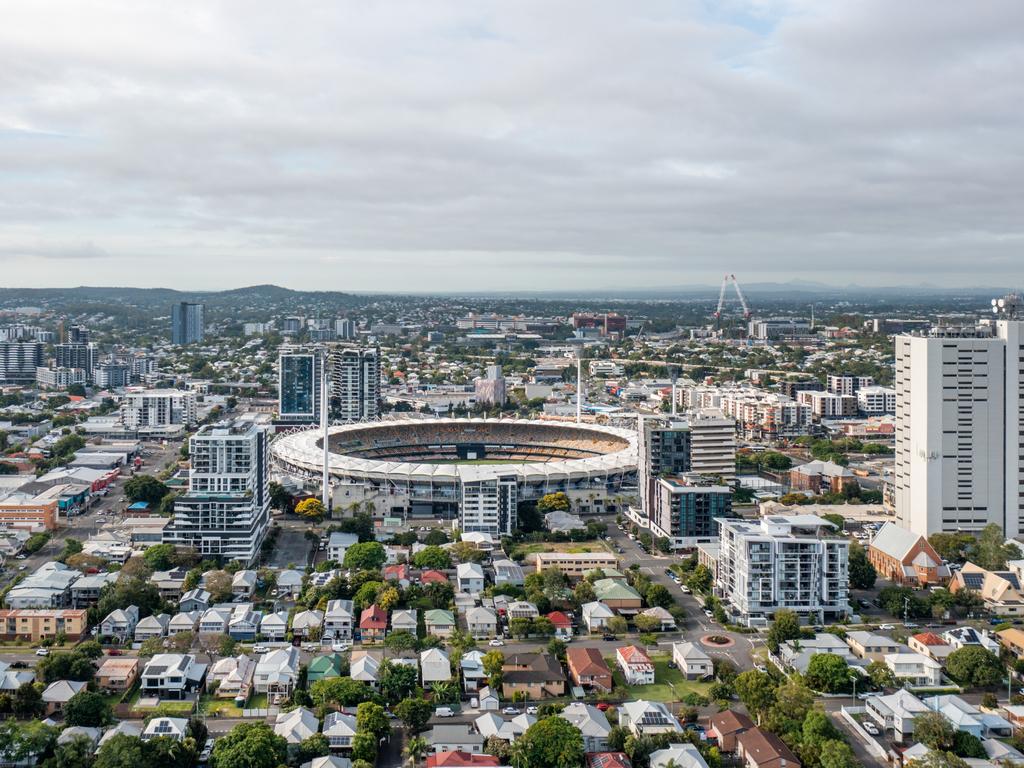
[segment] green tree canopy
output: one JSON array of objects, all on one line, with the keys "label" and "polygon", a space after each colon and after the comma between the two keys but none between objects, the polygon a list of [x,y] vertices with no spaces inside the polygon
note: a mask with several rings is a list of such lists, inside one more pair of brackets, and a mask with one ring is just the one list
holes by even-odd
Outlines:
[{"label": "green tree canopy", "polygon": [[158,505],[163,498],[170,492],[168,486],[152,475],[139,474],[128,479],[124,486],[124,491],[129,500],[133,502],[144,502],[154,506]]},{"label": "green tree canopy", "polygon": [[414,555],[412,561],[417,568],[434,569],[446,569],[451,568],[452,564],[451,557],[447,551],[439,546],[427,546]]},{"label": "green tree canopy", "polygon": [[229,733],[215,741],[211,757],[211,768],[276,768],[287,761],[287,743],[284,738],[275,734],[268,724],[261,722],[237,724]]},{"label": "green tree canopy", "polygon": [[106,698],[101,694],[86,690],[82,690],[70,698],[64,707],[65,721],[67,725],[76,726],[98,727],[109,724],[113,719],[111,707]]},{"label": "green tree canopy", "polygon": [[808,685],[815,690],[827,693],[839,693],[849,686],[851,670],[843,657],[832,654],[815,654],[810,659],[806,674],[806,680]]},{"label": "green tree canopy", "polygon": [[953,651],[946,659],[946,671],[952,678],[963,685],[975,687],[985,687],[998,684],[1004,679],[1005,671],[998,657],[981,646],[969,645]]},{"label": "green tree canopy", "polygon": [[409,697],[398,703],[393,710],[411,732],[418,733],[425,728],[433,712],[431,703],[422,698],[414,697]]},{"label": "green tree canopy", "polygon": [[584,756],[582,735],[579,730],[565,719],[552,716],[538,721],[528,728],[525,732],[513,745],[513,764],[530,766],[532,768],[566,768],[583,765]]},{"label": "green tree canopy", "polygon": [[914,735],[916,739],[930,749],[950,750],[953,746],[956,728],[945,716],[937,712],[927,712],[917,716],[914,720]]},{"label": "green tree canopy", "polygon": [[767,646],[776,654],[780,645],[787,641],[801,637],[800,623],[796,613],[788,609],[781,609],[775,612],[773,621],[767,634]]},{"label": "green tree canopy", "polygon": [[733,686],[737,694],[750,713],[756,717],[767,712],[774,702],[777,685],[772,677],[766,673],[758,670],[748,670],[736,676],[733,682]]},{"label": "green tree canopy", "polygon": [[851,587],[865,590],[873,588],[877,577],[876,569],[868,560],[864,547],[855,542],[850,545],[849,556],[849,578]]},{"label": "green tree canopy", "polygon": [[383,545],[378,542],[360,542],[351,546],[346,550],[343,562],[344,567],[348,569],[361,570],[379,571],[386,561],[386,553]]}]

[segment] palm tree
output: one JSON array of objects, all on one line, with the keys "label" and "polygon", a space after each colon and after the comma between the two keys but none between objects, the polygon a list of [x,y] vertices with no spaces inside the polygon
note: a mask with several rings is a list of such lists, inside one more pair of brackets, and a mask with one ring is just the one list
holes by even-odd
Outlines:
[{"label": "palm tree", "polygon": [[434,683],[432,687],[434,701],[438,703],[449,703],[454,701],[458,696],[458,685],[453,681],[442,681]]},{"label": "palm tree", "polygon": [[416,735],[409,740],[405,748],[405,754],[412,766],[416,766],[429,750],[429,745],[426,739]]}]

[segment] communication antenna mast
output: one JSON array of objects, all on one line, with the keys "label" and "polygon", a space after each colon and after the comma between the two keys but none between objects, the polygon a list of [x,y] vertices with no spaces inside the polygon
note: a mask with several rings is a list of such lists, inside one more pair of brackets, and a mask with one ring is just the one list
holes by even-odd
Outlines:
[{"label": "communication antenna mast", "polygon": [[322,503],[329,517],[331,509],[331,499],[329,477],[329,428],[329,404],[328,389],[329,385],[328,370],[329,355],[321,353],[321,372],[320,383],[321,387],[320,400],[323,450],[322,485]]},{"label": "communication antenna mast", "polygon": [[579,353],[576,358],[577,370],[577,381],[576,404],[576,423],[579,424],[582,420],[582,401],[583,395],[582,372],[582,361],[581,356]]},{"label": "communication antenna mast", "polygon": [[744,320],[749,320],[751,316],[751,312],[737,280],[734,274],[726,274],[723,279],[720,289],[720,293],[716,310],[714,316],[716,323],[716,328],[721,328],[721,318],[724,306],[727,287],[731,282],[742,308]]}]

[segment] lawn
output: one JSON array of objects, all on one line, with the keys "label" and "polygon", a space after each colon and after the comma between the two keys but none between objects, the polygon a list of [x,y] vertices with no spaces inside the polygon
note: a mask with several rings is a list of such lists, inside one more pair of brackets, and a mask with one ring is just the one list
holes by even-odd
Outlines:
[{"label": "lawn", "polygon": [[661,702],[680,701],[689,693],[695,693],[706,696],[711,684],[702,682],[685,680],[680,670],[667,667],[670,657],[666,654],[650,654],[655,666],[655,683],[650,685],[634,686],[626,686],[622,672],[618,667],[614,656],[607,657],[606,661],[613,672],[613,685],[627,689],[631,699],[642,699]]},{"label": "lawn", "polygon": [[[236,706],[233,699],[215,699],[205,694],[200,701],[200,711],[219,717],[242,717],[242,709]],[[244,708],[249,709],[260,709],[267,708],[268,704],[266,694],[258,694],[249,698]]]},{"label": "lawn", "polygon": [[517,544],[511,556],[515,559],[517,555],[523,556],[545,552],[578,553],[585,553],[603,551],[611,551],[601,542],[593,541],[585,542],[547,542],[525,543]]}]

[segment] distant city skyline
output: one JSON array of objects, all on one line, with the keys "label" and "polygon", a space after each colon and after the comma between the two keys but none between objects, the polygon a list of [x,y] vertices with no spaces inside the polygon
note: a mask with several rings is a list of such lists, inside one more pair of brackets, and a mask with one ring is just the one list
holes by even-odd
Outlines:
[{"label": "distant city skyline", "polygon": [[269,282],[295,289],[392,293],[625,289],[718,284],[723,272],[734,272],[746,283],[810,280],[837,286],[1017,286],[1024,275],[1020,136],[1024,127],[1018,62],[1024,42],[1024,5],[1008,0],[971,5],[873,0],[722,0],[718,2],[543,2],[315,3],[294,7],[264,2],[212,4],[193,0],[167,5],[112,0],[100,6],[44,0],[7,8],[0,43],[5,54],[0,101],[0,277],[5,287],[131,286],[210,290]]}]

